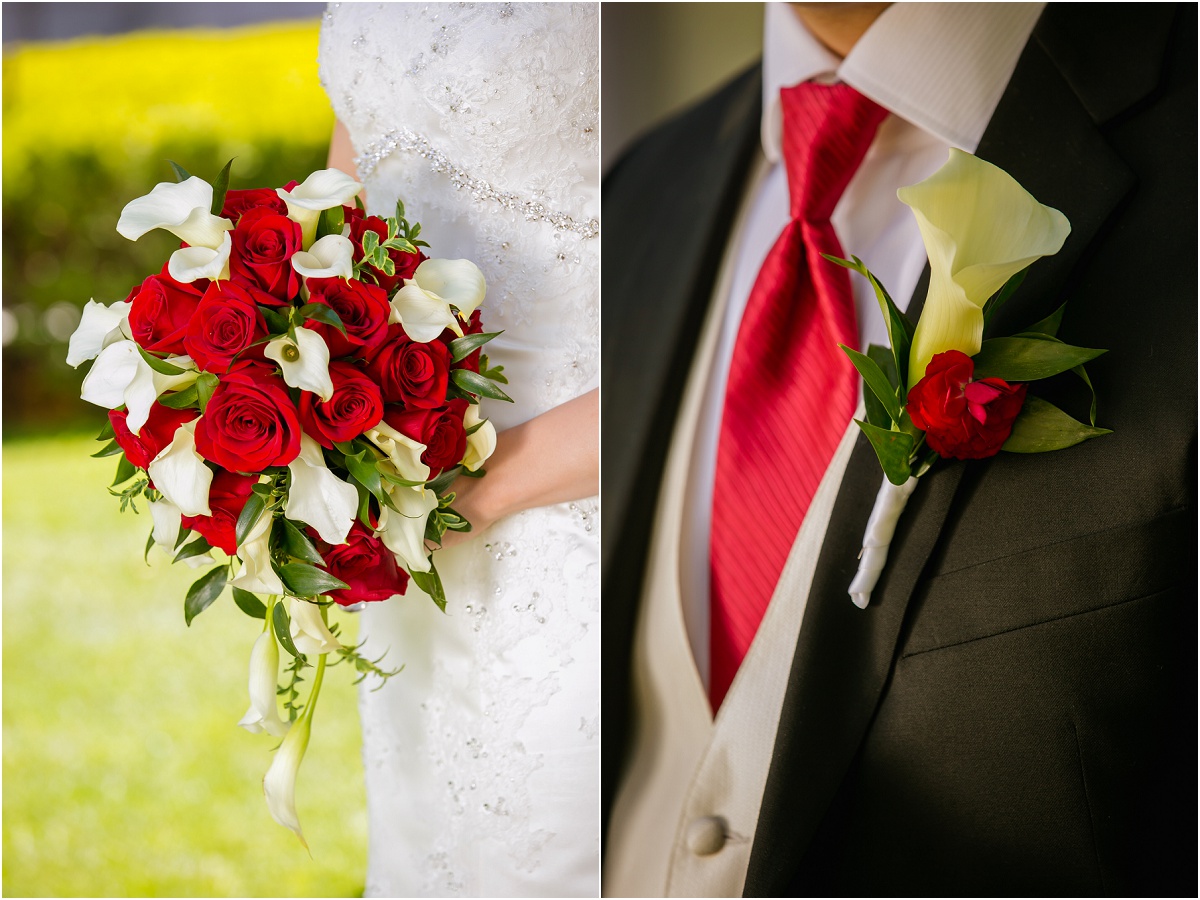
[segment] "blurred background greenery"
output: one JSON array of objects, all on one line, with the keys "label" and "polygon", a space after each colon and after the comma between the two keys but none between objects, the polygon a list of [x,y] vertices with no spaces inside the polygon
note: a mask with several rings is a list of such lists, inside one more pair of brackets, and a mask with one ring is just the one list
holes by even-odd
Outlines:
[{"label": "blurred background greenery", "polygon": [[[9,18],[15,7],[59,7],[54,4],[5,4],[3,187],[3,891],[6,896],[358,896],[362,892],[366,850],[365,808],[353,672],[334,668],[327,679],[298,788],[299,811],[313,855],[268,816],[259,785],[275,741],[235,727],[247,707],[247,658],[259,628],[225,596],[186,629],[182,601],[197,573],[154,552],[149,567],[142,560],[150,516],[118,513],[118,501],[106,494],[114,460],[89,458],[105,412],[78,399],[83,372],[65,366],[66,344],[86,300],[121,301],[135,284],[162,267],[173,246],[170,236],[157,232],[131,244],[114,231],[123,204],[171,177],[167,158],[210,180],[234,156],[232,187],[278,186],[323,166],[333,119],[316,70],[319,7],[300,22],[234,28],[162,31],[13,44]],[[100,4],[142,22],[161,4]],[[355,619],[343,614],[343,627],[353,635]]]}]

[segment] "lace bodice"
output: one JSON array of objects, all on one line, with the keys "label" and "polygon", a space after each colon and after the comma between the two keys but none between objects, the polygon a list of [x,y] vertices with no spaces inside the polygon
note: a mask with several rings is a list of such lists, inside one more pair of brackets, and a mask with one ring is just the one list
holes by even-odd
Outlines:
[{"label": "lace bodice", "polygon": [[[371,211],[389,213],[395,196],[404,200],[411,220],[421,221],[433,255],[469,257],[483,269],[489,285],[483,320],[488,330],[510,329],[510,334],[490,344],[492,357],[504,363],[512,383],[525,382],[529,388],[513,408],[492,410],[499,428],[514,424],[586,391],[598,383],[598,19],[594,5],[553,3],[371,4],[332,4],[325,16],[320,53],[322,79],[337,114],[350,133]],[[527,365],[537,343],[555,349],[554,358]],[[567,309],[577,324],[560,328]]]},{"label": "lace bodice", "polygon": [[[445,616],[410,584],[407,596],[368,606],[361,622],[366,654],[388,652],[387,665],[406,667],[380,690],[360,693],[370,838],[366,894],[400,896],[598,896],[598,714],[599,629],[597,500],[593,499],[525,511],[502,520],[473,540],[434,557],[449,597]],[[369,210],[389,215],[400,197],[410,221],[420,221],[432,257],[471,258],[483,271],[489,287],[482,311],[485,330],[505,332],[486,346],[491,360],[504,365],[514,405],[485,400],[482,410],[502,431],[598,385],[598,7],[594,4],[331,4],[322,29],[320,60],[323,83],[355,146]]]}]

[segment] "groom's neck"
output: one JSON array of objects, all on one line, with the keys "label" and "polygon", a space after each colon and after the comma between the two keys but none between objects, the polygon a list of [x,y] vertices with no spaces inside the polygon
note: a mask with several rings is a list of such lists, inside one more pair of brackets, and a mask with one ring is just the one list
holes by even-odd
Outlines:
[{"label": "groom's neck", "polygon": [[790,3],[791,8],[812,35],[818,39],[826,48],[840,57],[844,58],[870,26],[890,3],[835,3]]}]

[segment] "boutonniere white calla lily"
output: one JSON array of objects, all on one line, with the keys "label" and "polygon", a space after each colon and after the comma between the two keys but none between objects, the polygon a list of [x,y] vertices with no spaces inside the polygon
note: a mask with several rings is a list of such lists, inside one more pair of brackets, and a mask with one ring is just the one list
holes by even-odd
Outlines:
[{"label": "boutonniere white calla lily", "polygon": [[866,417],[857,423],[872,444],[885,474],[866,528],[858,571],[848,590],[855,605],[866,608],[883,569],[898,521],[919,479],[941,458],[983,459],[1001,452],[1031,453],[1062,449],[1110,432],[1097,426],[1094,393],[1087,425],[1042,399],[1026,393],[1027,383],[1072,370],[1091,388],[1084,364],[1106,351],[1068,345],[1056,337],[1066,305],[1013,337],[988,337],[988,328],[994,316],[1022,283],[1026,269],[1036,260],[1059,252],[1071,229],[1063,213],[1041,204],[1005,171],[970,154],[951,149],[949,161],[929,179],[898,191],[899,198],[913,209],[930,262],[930,284],[925,306],[916,326],[895,305],[883,286],[859,259],[825,258],[862,274],[873,286],[889,333],[891,348],[871,346],[865,354],[842,346],[863,378]]}]

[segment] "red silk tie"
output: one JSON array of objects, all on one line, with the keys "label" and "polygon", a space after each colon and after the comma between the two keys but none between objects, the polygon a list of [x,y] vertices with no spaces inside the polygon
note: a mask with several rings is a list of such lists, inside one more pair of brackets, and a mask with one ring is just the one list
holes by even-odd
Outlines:
[{"label": "red silk tie", "polygon": [[719,707],[762,619],[806,511],[858,402],[856,373],[837,343],[857,347],[856,317],[848,271],[821,258],[821,252],[845,256],[829,218],[888,112],[845,84],[823,85],[808,82],[780,90],[783,118],[783,154],[789,189],[791,219],[769,252],[753,286],[734,346],[718,443],[711,538],[711,649],[710,696],[714,711]]}]

